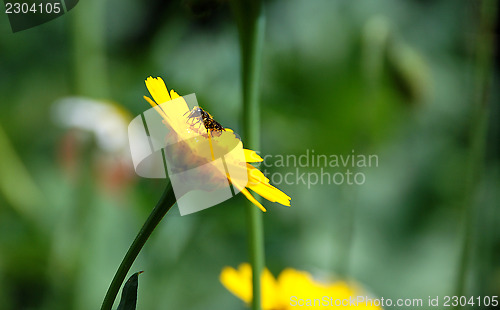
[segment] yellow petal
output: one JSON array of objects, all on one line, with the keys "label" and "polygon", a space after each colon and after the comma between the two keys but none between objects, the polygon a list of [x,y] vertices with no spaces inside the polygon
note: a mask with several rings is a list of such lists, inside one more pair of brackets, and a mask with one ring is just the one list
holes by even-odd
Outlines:
[{"label": "yellow petal", "polygon": [[176,99],[180,97],[173,89],[171,89],[170,94],[170,96],[172,100]]},{"label": "yellow petal", "polygon": [[247,168],[249,180],[249,182],[256,182],[269,183],[269,180],[261,171],[250,164],[246,164]]},{"label": "yellow petal", "polygon": [[248,149],[243,149],[246,161],[249,162],[262,162],[263,160],[255,151]]},{"label": "yellow petal", "polygon": [[161,77],[154,78],[150,76],[145,82],[148,89],[155,102],[158,104],[161,104],[167,101],[171,100],[169,93],[165,84]]},{"label": "yellow petal", "polygon": [[[193,127],[186,122],[186,114],[189,110],[189,109],[184,99],[173,90],[169,92],[163,80],[159,76],[158,78],[148,77],[145,82],[147,87],[153,98],[153,100],[146,96],[143,97],[150,103],[165,121],[168,126],[179,136],[179,140],[185,140],[190,139],[198,135],[197,131],[192,128]],[[167,104],[163,104],[166,102],[170,102]]]},{"label": "yellow petal", "polygon": [[[291,296],[296,296],[303,299],[304,290],[309,290],[309,288],[313,283],[310,275],[306,272],[299,271],[291,268],[286,268],[288,269],[283,270],[278,277],[279,286],[281,295],[283,300],[289,300]],[[311,298],[310,296],[306,298]]]},{"label": "yellow petal", "polygon": [[248,200],[258,207],[264,212],[268,211],[250,194],[250,192],[245,188],[243,188],[239,190],[245,195]]},{"label": "yellow petal", "polygon": [[291,206],[290,202],[291,198],[287,195],[277,188],[269,184],[262,183],[248,183],[247,187],[251,189],[258,194],[264,198],[272,202],[277,202],[281,204],[287,206]]},{"label": "yellow petal", "polygon": [[263,310],[267,310],[282,309],[281,304],[279,293],[279,288],[278,283],[275,278],[267,268],[265,268],[262,273],[261,278],[261,306]]},{"label": "yellow petal", "polygon": [[[220,274],[220,281],[228,290],[247,304],[251,303],[253,294],[252,289],[252,271],[251,267],[247,262],[239,265],[238,270],[231,267],[225,267]],[[274,277],[266,267],[261,274],[261,293],[262,297],[261,306],[264,310],[281,309],[280,304],[280,297],[278,293],[279,288],[278,283]]]},{"label": "yellow petal", "polygon": [[[288,268],[282,271],[278,278],[281,302],[290,305],[290,300],[291,296],[295,296],[297,299],[310,300],[321,299],[325,296],[331,297],[330,292],[327,285],[315,282],[309,273]],[[333,308],[322,305],[316,305],[314,306],[299,306],[296,308],[328,309]]]},{"label": "yellow petal", "polygon": [[291,198],[283,192],[277,188],[269,184],[269,179],[265,177],[261,171],[249,164],[247,164],[248,175],[249,179],[246,187],[251,189],[258,194],[268,200],[272,202],[277,202],[281,204],[286,206],[290,206],[290,202]]},{"label": "yellow petal", "polygon": [[148,97],[147,96],[143,96],[146,101],[161,115],[164,120],[168,121],[168,118],[164,111],[162,110],[160,106],[159,106],[152,100]]},{"label": "yellow petal", "polygon": [[235,186],[240,192],[244,194],[247,199],[262,210],[263,212],[267,212],[267,211],[262,205],[262,204],[257,201],[250,193],[246,188],[239,185],[238,182],[233,182],[231,179],[230,175],[227,176],[227,177],[233,186]]},{"label": "yellow petal", "polygon": [[330,285],[328,288],[330,292],[331,296],[343,298],[356,295],[356,291],[354,287],[350,287],[347,283],[342,281],[338,281]]},{"label": "yellow petal", "polygon": [[220,280],[224,287],[228,290],[233,294],[248,304],[251,302],[252,298],[252,280],[251,268],[249,264],[241,264],[237,270],[231,267],[225,267],[222,271],[220,275]]}]

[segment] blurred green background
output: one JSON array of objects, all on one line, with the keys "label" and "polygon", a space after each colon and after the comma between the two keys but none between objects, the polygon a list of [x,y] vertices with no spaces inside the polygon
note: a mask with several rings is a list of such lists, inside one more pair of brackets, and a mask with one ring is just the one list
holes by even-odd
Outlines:
[{"label": "blurred green background", "polygon": [[[302,0],[266,1],[267,21],[262,72],[262,144],[261,155],[302,155],[308,151],[326,155],[377,154],[378,167],[349,169],[366,175],[364,185],[274,184],[293,198],[291,209],[264,201],[268,212],[264,216],[267,267],[276,275],[287,266],[308,271],[322,279],[347,278],[359,282],[375,296],[387,298],[424,298],[460,294],[468,296],[500,295],[499,131],[498,76],[489,50],[494,49],[496,1]],[[85,0],[61,18],[25,31],[12,34],[6,14],[0,16],[0,309],[98,309],[119,262],[163,190],[166,180],[139,179],[130,167],[128,147],[120,142],[127,127],[102,132],[112,119],[123,125],[150,106],[141,97],[148,94],[143,81],[149,76],[160,76],[181,95],[196,93],[199,103],[225,126],[241,131],[241,97],[238,33],[227,1]],[[224,289],[217,279],[221,269],[248,261],[244,197],[238,196],[217,206],[182,218],[176,209],[162,221],[131,270],[146,272],[140,276],[138,309],[245,309],[244,304]],[[61,112],[61,102],[74,95],[86,98],[81,109]],[[107,101],[107,113],[96,114],[85,104]],[[272,166],[264,168],[271,174],[283,175],[297,168]],[[319,173],[318,166],[300,169],[301,173]],[[343,168],[325,168],[329,173],[344,172]]]}]

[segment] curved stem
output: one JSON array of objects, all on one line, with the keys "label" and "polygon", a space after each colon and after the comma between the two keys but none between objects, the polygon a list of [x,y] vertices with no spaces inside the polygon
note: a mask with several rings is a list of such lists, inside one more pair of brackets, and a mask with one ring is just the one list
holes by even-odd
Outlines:
[{"label": "curved stem", "polygon": [[136,258],[146,242],[158,224],[169,210],[175,204],[176,200],[171,183],[169,183],[166,188],[162,196],[137,235],[123,259],[109,287],[100,310],[111,310],[119,290],[127,274]]}]

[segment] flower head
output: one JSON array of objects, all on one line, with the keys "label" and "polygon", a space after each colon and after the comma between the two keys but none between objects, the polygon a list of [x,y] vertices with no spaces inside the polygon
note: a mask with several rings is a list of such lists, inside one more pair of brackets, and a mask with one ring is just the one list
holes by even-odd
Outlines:
[{"label": "flower head", "polygon": [[[379,310],[381,308],[370,303],[360,302],[356,305],[347,304],[345,300],[350,301],[352,297],[356,301],[358,296],[365,297],[366,295],[357,286],[341,281],[330,283],[323,283],[315,281],[309,273],[289,268],[283,270],[276,280],[266,267],[261,276],[262,303],[261,306],[263,310],[289,310],[298,308],[317,309],[330,309],[335,306],[347,307],[361,309]],[[220,274],[220,281],[229,291],[249,305],[252,299],[252,270],[249,264],[245,263],[240,265],[237,270],[231,267],[225,267]]]},{"label": "flower head", "polygon": [[[259,170],[249,163],[264,161],[255,151],[243,148],[243,163],[235,156],[231,156],[231,151],[235,145],[241,142],[230,128],[220,129],[221,125],[212,119],[212,126],[208,126],[202,120],[202,116],[191,111],[184,99],[173,90],[169,91],[161,78],[148,77],[145,83],[153,99],[143,96],[159,114],[163,119],[163,123],[171,130],[166,139],[176,143],[176,148],[167,150],[169,157],[175,161],[175,166],[187,168],[197,166],[201,166],[214,160],[222,155],[225,159],[225,166],[243,167],[247,170],[245,176],[230,175],[225,172],[224,167],[210,166],[203,175],[198,175],[197,179],[208,185],[206,189],[213,189],[228,180],[254,204],[265,212],[266,210],[252,195],[247,188],[253,191],[271,202],[277,202],[286,206],[290,206],[290,197],[269,183],[269,179]],[[169,102],[168,109],[161,107],[164,102]],[[206,117],[212,117],[207,111]]]}]

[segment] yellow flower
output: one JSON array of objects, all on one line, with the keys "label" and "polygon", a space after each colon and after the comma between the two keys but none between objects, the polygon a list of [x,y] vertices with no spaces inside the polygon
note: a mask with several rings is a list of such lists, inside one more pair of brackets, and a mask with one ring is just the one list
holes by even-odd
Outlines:
[{"label": "yellow flower", "polygon": [[[189,119],[189,108],[184,100],[174,100],[181,98],[173,89],[169,92],[164,82],[160,77],[156,78],[148,77],[145,83],[153,99],[143,96],[161,116],[165,125],[171,130],[168,139],[178,142],[177,146],[181,151],[170,155],[178,163],[193,166],[209,162],[214,159],[214,154],[227,154],[239,141],[231,129],[227,128],[216,135],[209,133],[201,124],[193,125],[194,121]],[[248,188],[271,202],[277,202],[286,206],[290,206],[290,197],[269,183],[269,179],[259,170],[249,163],[264,161],[254,150],[243,149],[247,175],[243,178],[228,175],[223,171],[212,171],[200,177],[203,182],[214,184],[220,179],[227,179],[253,203],[265,212],[266,210],[252,195],[247,189]],[[226,156],[227,165],[240,165],[243,164],[236,159]],[[173,101],[168,106],[168,111],[164,110],[160,105],[168,101]],[[209,144],[209,148],[200,146]]]},{"label": "yellow flower", "polygon": [[[368,309],[377,310],[382,308],[378,304],[376,299],[368,297],[362,290],[354,285],[342,281],[338,281],[333,283],[322,283],[315,281],[309,273],[289,268],[283,270],[276,280],[267,268],[263,272],[261,278],[261,291],[262,301],[261,306],[263,310],[289,310],[298,308],[315,309],[330,309],[334,307],[344,307],[360,309]],[[250,264],[244,263],[239,266],[237,270],[231,267],[225,267],[220,274],[220,281],[229,291],[249,305],[252,299],[252,272]]]}]

